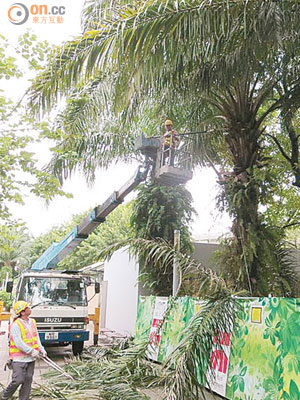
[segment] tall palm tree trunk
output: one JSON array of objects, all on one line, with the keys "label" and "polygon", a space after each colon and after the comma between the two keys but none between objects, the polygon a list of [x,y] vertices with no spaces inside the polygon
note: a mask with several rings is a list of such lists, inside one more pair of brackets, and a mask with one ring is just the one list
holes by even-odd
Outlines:
[{"label": "tall palm tree trunk", "polygon": [[254,107],[253,91],[250,90],[250,85],[246,82],[228,92],[225,103],[223,98],[222,111],[226,122],[225,124],[227,132],[225,138],[231,158],[233,168],[231,172],[226,174],[223,181],[226,200],[228,205],[228,210],[230,215],[233,219],[232,229],[233,237],[232,245],[234,254],[239,265],[237,276],[233,276],[234,281],[239,282],[238,286],[250,289],[251,292],[256,291],[255,287],[258,280],[258,253],[257,249],[260,226],[258,207],[259,207],[259,183],[257,180],[257,175],[259,159],[259,146],[258,142],[261,135],[261,131],[256,116],[257,107]]},{"label": "tall palm tree trunk", "polygon": [[259,217],[258,213],[259,199],[258,186],[254,177],[255,165],[257,158],[257,153],[258,149],[256,135],[253,135],[252,141],[244,140],[242,136],[237,140],[230,141],[230,139],[226,142],[235,142],[230,148],[234,164],[233,174],[231,178],[230,185],[226,186],[229,201],[230,213],[233,218],[232,232],[236,246],[236,250],[242,265],[245,269],[243,276],[243,287],[249,287],[252,292],[252,285],[257,281],[257,253],[250,249],[254,249],[253,242],[253,237],[258,236],[259,226]]}]

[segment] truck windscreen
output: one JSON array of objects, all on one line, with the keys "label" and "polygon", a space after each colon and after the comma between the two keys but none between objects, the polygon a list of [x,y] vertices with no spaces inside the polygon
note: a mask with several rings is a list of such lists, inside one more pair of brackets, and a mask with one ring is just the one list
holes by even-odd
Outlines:
[{"label": "truck windscreen", "polygon": [[74,306],[87,306],[86,290],[84,282],[79,279],[72,279],[56,277],[35,277],[25,276],[22,281],[18,298],[27,301],[32,305],[49,302],[61,305],[66,304],[70,304]]}]

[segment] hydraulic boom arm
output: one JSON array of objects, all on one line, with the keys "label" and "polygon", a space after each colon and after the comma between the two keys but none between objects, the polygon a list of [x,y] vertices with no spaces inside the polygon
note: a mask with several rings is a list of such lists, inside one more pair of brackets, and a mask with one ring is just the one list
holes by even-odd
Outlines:
[{"label": "hydraulic boom arm", "polygon": [[142,182],[146,179],[148,171],[147,167],[143,172],[141,165],[137,170],[132,178],[128,181],[117,191],[113,192],[111,196],[101,205],[94,208],[88,216],[83,219],[81,223],[74,228],[67,236],[58,243],[53,243],[33,264],[31,268],[33,270],[41,270],[49,268],[55,268],[59,262],[65,258],[75,248],[93,232],[98,225],[105,221],[106,216],[110,214],[118,205],[122,203],[127,194],[128,194]]}]

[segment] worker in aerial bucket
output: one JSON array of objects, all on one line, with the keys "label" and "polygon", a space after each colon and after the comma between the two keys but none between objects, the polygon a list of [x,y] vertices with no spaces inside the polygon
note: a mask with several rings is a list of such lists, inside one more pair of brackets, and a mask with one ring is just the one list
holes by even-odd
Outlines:
[{"label": "worker in aerial bucket", "polygon": [[173,123],[171,120],[167,119],[165,123],[166,132],[164,134],[162,138],[163,165],[167,165],[174,166],[174,162],[176,149],[180,143],[180,139],[178,134],[173,128]]},{"label": "worker in aerial bucket", "polygon": [[28,400],[30,396],[31,386],[34,372],[35,360],[41,355],[46,357],[47,354],[40,341],[35,320],[30,317],[31,309],[28,303],[24,301],[17,301],[13,306],[13,310],[16,316],[10,327],[10,333],[9,337],[10,341],[9,348],[9,360],[6,365],[13,371],[11,383],[3,391],[0,396],[0,400],[5,400],[10,399],[18,388],[20,385],[19,400]]}]

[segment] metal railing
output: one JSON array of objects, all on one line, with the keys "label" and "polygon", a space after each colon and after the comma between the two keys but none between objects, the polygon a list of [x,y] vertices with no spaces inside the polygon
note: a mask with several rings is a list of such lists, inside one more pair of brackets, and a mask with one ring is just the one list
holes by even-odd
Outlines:
[{"label": "metal railing", "polygon": [[174,148],[176,149],[169,147],[165,148],[165,146],[163,146],[158,152],[158,162],[159,168],[160,168],[167,165],[182,169],[189,170],[193,169],[192,168],[192,155],[184,150],[179,148]]}]

